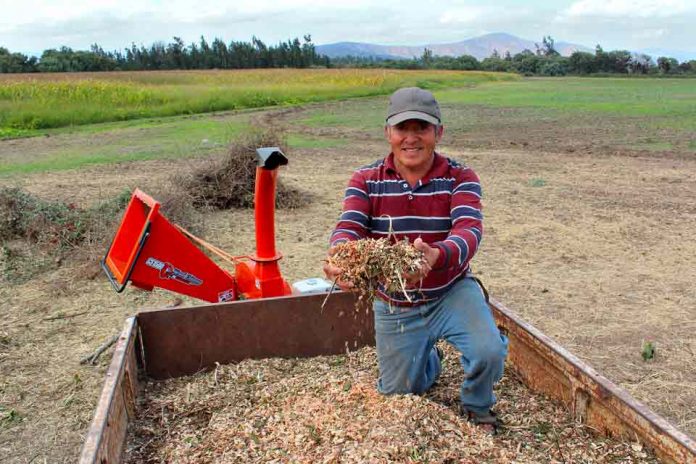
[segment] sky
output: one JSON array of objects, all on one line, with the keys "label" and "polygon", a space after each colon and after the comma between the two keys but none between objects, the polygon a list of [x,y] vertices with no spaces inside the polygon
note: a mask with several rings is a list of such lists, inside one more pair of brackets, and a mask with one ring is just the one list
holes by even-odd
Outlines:
[{"label": "sky", "polygon": [[148,46],[157,41],[170,42],[173,36],[181,37],[185,43],[198,42],[202,34],[210,43],[216,36],[226,41],[250,41],[254,35],[269,45],[309,34],[316,45],[345,41],[365,42],[389,45],[419,45],[456,42],[487,33],[504,32],[535,41],[548,34],[558,41],[571,42],[592,48],[599,43],[605,50],[624,49],[636,51],[650,48],[691,52],[696,57],[696,0],[558,0],[554,1],[470,0],[461,1],[385,0],[216,0],[0,0],[0,44],[11,51],[37,55],[46,49],[66,46],[83,51],[95,42],[107,50],[123,49],[134,43]]}]

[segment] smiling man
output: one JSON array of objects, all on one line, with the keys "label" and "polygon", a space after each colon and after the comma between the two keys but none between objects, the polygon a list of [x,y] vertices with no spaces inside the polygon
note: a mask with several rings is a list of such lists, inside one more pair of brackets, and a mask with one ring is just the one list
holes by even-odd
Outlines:
[{"label": "smiling man", "polygon": [[[345,241],[393,236],[398,240],[407,238],[424,253],[429,266],[419,275],[412,277],[409,290],[410,302],[403,294],[389,293],[380,287],[373,305],[379,369],[378,391],[385,394],[424,393],[435,383],[442,369],[442,353],[434,344],[443,338],[459,351],[464,374],[460,395],[460,412],[469,420],[494,434],[498,423],[491,408],[496,401],[492,386],[501,378],[507,350],[507,340],[497,329],[479,283],[470,275],[469,264],[476,252],[482,237],[481,190],[478,176],[469,168],[436,152],[436,146],[443,135],[440,107],[431,92],[418,88],[403,88],[395,92],[390,99],[384,131],[391,150],[387,157],[355,171],[346,190],[342,214],[331,237],[331,247]],[[341,269],[326,264],[325,273],[345,290],[349,290],[349,284],[340,281]]]}]

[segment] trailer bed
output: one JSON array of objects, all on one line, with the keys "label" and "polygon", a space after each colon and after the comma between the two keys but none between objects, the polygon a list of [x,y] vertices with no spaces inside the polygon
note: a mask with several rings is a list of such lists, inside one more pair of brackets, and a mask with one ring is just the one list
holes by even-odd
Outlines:
[{"label": "trailer bed", "polygon": [[[352,295],[339,293],[332,296],[329,305],[322,311],[323,295],[288,297],[138,313],[127,321],[112,361],[101,397],[81,457],[81,463],[120,463],[127,448],[126,432],[148,400],[139,376],[152,380],[174,378],[211,370],[228,363],[273,357],[288,358],[307,358],[345,353],[347,349],[355,351],[374,344],[372,318],[368,310],[355,311]],[[696,443],[684,434],[532,327],[525,323],[500,303],[491,300],[491,308],[498,324],[510,339],[508,379],[517,378],[533,392],[538,392],[562,405],[573,419],[583,425],[574,431],[590,430],[599,436],[612,437],[635,453],[630,459],[650,459],[650,449],[661,462],[696,464]],[[367,396],[373,389],[368,378],[360,390]],[[548,431],[546,426],[540,426],[539,432]],[[400,400],[382,399],[386,403]],[[554,424],[550,430],[559,433]]]}]

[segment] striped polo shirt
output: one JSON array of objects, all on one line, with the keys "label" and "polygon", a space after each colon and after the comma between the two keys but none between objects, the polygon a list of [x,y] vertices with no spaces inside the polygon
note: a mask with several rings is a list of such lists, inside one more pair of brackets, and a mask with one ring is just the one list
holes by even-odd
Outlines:
[{"label": "striped polo shirt", "polygon": [[409,290],[411,304],[401,292],[386,294],[381,286],[377,295],[397,306],[412,306],[434,300],[445,294],[454,283],[468,272],[470,261],[478,249],[482,236],[481,188],[479,179],[472,169],[435,152],[433,165],[427,174],[413,187],[396,172],[392,153],[383,159],[355,171],[350,179],[343,202],[343,211],[330,238],[331,246],[346,241],[368,238],[389,237],[391,227],[396,240],[407,238],[412,242],[419,237],[431,245],[440,249],[439,257],[433,269],[421,283]]}]

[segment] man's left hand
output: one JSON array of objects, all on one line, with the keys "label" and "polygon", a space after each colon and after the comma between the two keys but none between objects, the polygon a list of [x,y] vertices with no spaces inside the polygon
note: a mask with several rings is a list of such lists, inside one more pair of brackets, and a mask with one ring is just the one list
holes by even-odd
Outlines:
[{"label": "man's left hand", "polygon": [[438,259],[440,252],[439,248],[432,247],[419,237],[415,239],[413,244],[416,249],[423,252],[426,263],[417,273],[409,274],[405,276],[408,283],[411,285],[415,284],[424,279],[432,269]]}]

